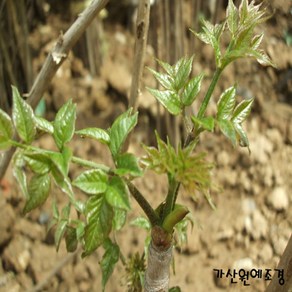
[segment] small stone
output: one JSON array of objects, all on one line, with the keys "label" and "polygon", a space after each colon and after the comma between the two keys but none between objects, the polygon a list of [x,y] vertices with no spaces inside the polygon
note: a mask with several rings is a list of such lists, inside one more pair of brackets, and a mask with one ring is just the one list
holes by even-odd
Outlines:
[{"label": "small stone", "polygon": [[221,231],[217,233],[217,235],[216,239],[219,241],[224,241],[230,239],[234,236],[234,232],[233,228],[228,228],[226,229]]},{"label": "small stone", "polygon": [[243,258],[238,260],[233,263],[232,267],[237,270],[241,269],[250,270],[253,268],[255,268],[253,263],[252,259],[247,257],[248,258]]},{"label": "small stone", "polygon": [[268,231],[268,225],[267,221],[260,211],[256,209],[253,213],[252,216],[252,226],[251,235],[253,239],[257,240],[261,238],[266,238]]},{"label": "small stone", "polygon": [[289,200],[288,195],[286,191],[283,187],[276,187],[268,197],[267,200],[268,204],[276,211],[286,211],[289,205]]},{"label": "small stone", "polygon": [[5,264],[8,268],[16,270],[17,272],[21,272],[25,271],[29,263],[31,258],[30,251],[31,243],[26,237],[20,236],[15,236],[8,246],[4,251],[3,256],[3,260]]},{"label": "small stone", "polygon": [[15,225],[15,231],[24,235],[25,235],[31,239],[36,240],[43,240],[45,237],[45,231],[44,227],[40,226],[39,224],[35,223],[23,218],[22,218],[18,220],[18,221]]},{"label": "small stone", "polygon": [[230,162],[230,154],[229,154],[225,151],[220,151],[217,156],[217,162],[219,166],[228,166]]},{"label": "small stone", "polygon": [[257,162],[261,164],[267,164],[269,161],[269,157],[273,150],[273,145],[271,141],[267,139],[264,135],[257,135],[257,136],[254,141],[253,140],[251,144],[250,142],[251,157]]}]

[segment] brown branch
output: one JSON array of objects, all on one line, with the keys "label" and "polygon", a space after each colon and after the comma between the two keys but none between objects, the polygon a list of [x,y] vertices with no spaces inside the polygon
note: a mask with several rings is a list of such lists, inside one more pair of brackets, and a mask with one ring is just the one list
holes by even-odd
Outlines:
[{"label": "brown branch", "polygon": [[150,0],[141,0],[139,3],[137,19],[136,26],[136,36],[135,45],[134,64],[132,76],[132,80],[129,101],[129,107],[133,107],[136,111],[137,107],[137,100],[140,92],[142,75],[146,48],[148,31],[149,26],[150,4]]},{"label": "brown branch", "polygon": [[[36,107],[57,71],[58,69],[67,57],[70,50],[81,36],[92,21],[100,11],[107,4],[108,0],[95,0],[81,13],[77,19],[68,30],[65,34],[60,36],[55,46],[47,58],[30,91],[28,95],[28,103],[34,108]],[[0,166],[0,180],[4,175],[11,159],[15,151],[15,148],[11,148],[10,150],[5,153],[1,161]]]}]

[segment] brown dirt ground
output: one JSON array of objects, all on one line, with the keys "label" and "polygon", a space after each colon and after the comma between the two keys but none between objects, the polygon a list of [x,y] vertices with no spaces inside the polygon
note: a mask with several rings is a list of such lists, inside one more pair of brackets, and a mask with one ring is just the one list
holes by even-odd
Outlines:
[{"label": "brown dirt ground", "polygon": [[[175,275],[171,274],[171,286],[180,286],[183,291],[263,291],[269,282],[262,279],[250,279],[247,287],[240,281],[236,284],[231,284],[229,279],[215,279],[213,269],[243,268],[270,269],[275,268],[291,234],[292,222],[292,180],[292,125],[292,86],[291,82],[292,48],[286,44],[283,34],[291,25],[291,8],[286,1],[270,1],[275,14],[266,26],[262,27],[265,31],[264,46],[279,69],[261,67],[251,60],[239,61],[226,70],[214,95],[216,99],[222,90],[235,82],[239,83],[239,92],[244,97],[255,96],[256,102],[246,128],[250,141],[251,155],[245,150],[234,149],[219,133],[203,136],[200,147],[209,153],[207,158],[215,163],[214,180],[223,190],[212,195],[217,208],[214,212],[204,199],[199,197],[195,200],[185,193],[181,195],[179,201],[188,205],[195,221],[193,231],[189,230],[188,243],[179,250],[174,250],[175,264]],[[53,117],[54,111],[70,97],[78,104],[78,128],[89,126],[108,127],[114,118],[125,109],[127,96],[130,87],[133,41],[132,35],[121,26],[113,25],[105,28],[104,41],[106,52],[100,77],[91,77],[81,60],[71,55],[58,72],[46,96],[49,119]],[[51,199],[43,207],[24,217],[20,214],[24,203],[10,167],[5,178],[1,183],[0,210],[1,217],[0,228],[0,291],[23,291],[45,279],[67,256],[63,242],[59,252],[55,252],[52,234],[45,231],[47,222],[51,217]],[[98,265],[102,253],[98,252],[83,260],[77,254],[53,276],[42,291],[100,291],[101,275]],[[144,90],[141,98],[139,123],[130,145],[130,152],[143,154],[140,142],[153,141],[153,128],[155,112],[155,101]],[[62,24],[58,15],[50,15],[47,25],[38,28],[31,34],[31,41],[36,50],[42,51],[34,61],[35,72],[42,65],[47,48],[52,47],[50,41],[55,39]],[[166,178],[149,172],[144,179],[137,180],[136,184],[154,206],[160,203],[166,191]],[[142,252],[146,233],[134,227],[127,226],[116,236],[125,257],[138,251]],[[90,141],[80,141],[76,139],[72,143],[74,154],[101,162],[108,162],[110,158],[106,149]],[[126,291],[124,269],[119,263],[107,287],[107,291]],[[193,71],[209,70],[206,66],[212,58],[209,48],[202,46],[198,52]],[[54,147],[51,138],[45,136],[35,143],[48,149]],[[133,201],[128,221],[143,213]],[[146,65],[154,66],[153,48],[148,47]],[[64,195],[54,188],[53,193],[61,205],[65,203]],[[145,83],[150,84],[154,82],[145,71]],[[75,176],[79,169],[73,168],[69,174]],[[208,110],[214,111],[215,101]],[[46,30],[46,38],[40,32]]]}]

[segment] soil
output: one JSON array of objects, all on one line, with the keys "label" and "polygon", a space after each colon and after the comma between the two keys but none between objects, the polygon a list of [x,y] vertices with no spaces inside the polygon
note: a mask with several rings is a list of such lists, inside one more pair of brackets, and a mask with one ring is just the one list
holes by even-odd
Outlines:
[{"label": "soil", "polygon": [[[174,249],[175,275],[171,270],[171,286],[180,286],[182,291],[263,291],[270,281],[263,279],[250,278],[246,283],[236,278],[237,283],[231,283],[231,279],[224,276],[220,279],[215,277],[214,269],[222,269],[225,273],[229,269],[262,269],[264,274],[267,268],[274,271],[291,234],[292,215],[292,146],[292,47],[286,43],[284,33],[291,31],[291,6],[288,1],[269,1],[275,15],[261,28],[266,31],[263,46],[277,65],[277,69],[262,67],[252,60],[239,61],[227,68],[214,95],[215,100],[223,89],[237,82],[240,95],[246,99],[253,95],[256,101],[251,116],[245,125],[249,137],[251,154],[245,149],[234,149],[227,140],[218,133],[204,135],[199,148],[208,152],[208,159],[216,164],[214,171],[214,182],[220,186],[220,191],[211,193],[216,207],[215,212],[200,195],[191,196],[182,192],[179,201],[189,207],[195,223],[188,231],[188,242],[179,249]],[[56,253],[52,231],[47,233],[46,228],[52,216],[50,198],[41,208],[24,217],[21,213],[24,204],[24,200],[14,180],[11,165],[1,183],[0,203],[0,291],[25,291],[45,280],[43,291],[101,291],[101,274],[98,264],[103,254],[99,251],[82,261],[79,253],[67,256],[64,241]],[[47,119],[53,119],[55,112],[70,97],[77,103],[78,117],[77,128],[93,126],[107,128],[116,116],[126,109],[128,92],[130,88],[134,38],[131,29],[110,21],[104,26],[103,41],[105,48],[100,75],[92,77],[81,59],[72,53],[59,70],[45,96]],[[34,53],[34,71],[38,72],[46,55],[61,29],[66,30],[69,24],[56,13],[48,16],[47,23],[36,27],[29,37]],[[143,90],[139,106],[139,125],[136,129],[129,147],[130,152],[143,155],[141,143],[153,144],[156,109],[155,99]],[[148,172],[145,179],[136,179],[135,183],[155,207],[161,202],[166,192],[166,178]],[[116,236],[125,257],[143,251],[146,232],[128,225]],[[74,139],[71,144],[75,155],[105,163],[111,163],[109,154],[104,147],[91,141]],[[124,267],[118,263],[105,291],[127,291]],[[204,70],[208,73],[206,65],[212,63],[212,53],[208,47],[200,46],[195,60],[194,71]],[[53,150],[53,140],[44,135],[35,144]],[[146,65],[155,67],[154,49],[149,45],[147,50]],[[128,222],[143,213],[133,200]],[[53,192],[61,206],[66,202],[63,194],[55,188]],[[153,85],[153,80],[145,71],[145,84]],[[80,171],[73,167],[69,174],[73,177]],[[215,101],[210,106],[210,112],[214,111]],[[203,92],[208,84],[208,80],[204,84]]]}]

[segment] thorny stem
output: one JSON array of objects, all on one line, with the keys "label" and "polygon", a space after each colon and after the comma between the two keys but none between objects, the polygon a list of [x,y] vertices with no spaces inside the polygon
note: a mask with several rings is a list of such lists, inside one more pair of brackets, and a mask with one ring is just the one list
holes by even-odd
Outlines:
[{"label": "thorny stem", "polygon": [[135,186],[135,185],[130,182],[129,180],[125,179],[127,185],[132,195],[137,202],[143,210],[147,216],[152,226],[154,226],[158,224],[160,219],[159,218],[157,214],[156,214],[154,210],[148,202],[140,192]]}]

